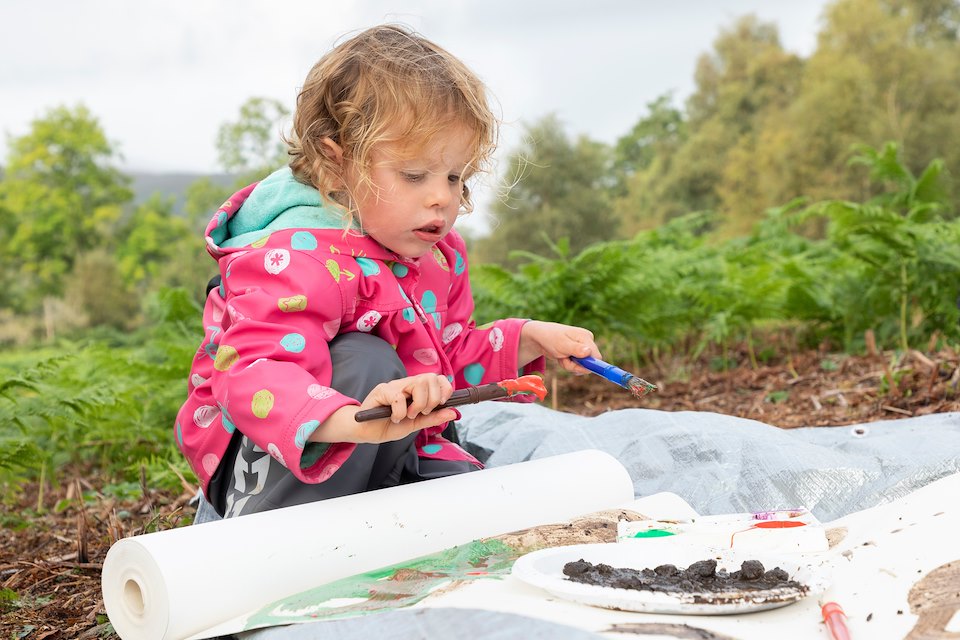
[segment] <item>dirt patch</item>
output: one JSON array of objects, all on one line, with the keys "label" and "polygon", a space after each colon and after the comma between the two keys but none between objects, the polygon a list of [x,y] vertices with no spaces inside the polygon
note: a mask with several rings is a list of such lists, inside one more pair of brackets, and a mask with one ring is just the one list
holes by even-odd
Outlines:
[{"label": "dirt patch", "polygon": [[108,622],[100,591],[100,574],[105,556],[113,542],[127,536],[177,527],[192,522],[194,509],[187,504],[196,491],[187,485],[182,492],[164,493],[146,488],[139,498],[118,499],[102,493],[78,471],[68,476],[75,478],[56,486],[45,483],[42,494],[37,483],[27,484],[16,495],[16,504],[5,504],[0,531],[0,637],[30,640],[92,640],[96,638],[117,638]]},{"label": "dirt patch", "polygon": [[950,562],[938,567],[926,575],[911,588],[908,597],[911,613],[917,615],[918,619],[914,627],[905,640],[921,640],[931,638],[955,638],[958,634],[947,630],[960,608],[960,592],[956,589],[960,581],[960,563]]},{"label": "dirt patch", "polygon": [[626,509],[615,509],[598,512],[574,519],[565,524],[542,525],[497,536],[496,539],[515,549],[521,550],[525,553],[544,548],[580,544],[616,542],[618,524],[621,520],[630,522],[645,519],[642,515]]},{"label": "dirt patch", "polygon": [[560,410],[586,415],[597,415],[607,411],[634,407],[671,411],[706,411],[752,419],[783,428],[814,426],[839,426],[959,410],[960,358],[953,350],[945,350],[930,356],[913,350],[902,355],[853,356],[810,351],[752,367],[745,352],[738,355],[739,366],[733,369],[714,371],[706,361],[686,373],[673,366],[667,372],[656,368],[634,370],[635,374],[658,385],[658,390],[637,400],[631,393],[595,376],[574,376],[563,373],[548,377],[547,384],[552,393],[544,403]]}]

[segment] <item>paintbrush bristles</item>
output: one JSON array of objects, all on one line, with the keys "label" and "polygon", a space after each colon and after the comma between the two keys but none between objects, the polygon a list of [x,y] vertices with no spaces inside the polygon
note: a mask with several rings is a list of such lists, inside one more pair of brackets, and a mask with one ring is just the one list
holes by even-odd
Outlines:
[{"label": "paintbrush bristles", "polygon": [[655,385],[635,376],[629,379],[626,386],[631,392],[635,398],[640,398],[653,391],[657,390],[656,384]]}]

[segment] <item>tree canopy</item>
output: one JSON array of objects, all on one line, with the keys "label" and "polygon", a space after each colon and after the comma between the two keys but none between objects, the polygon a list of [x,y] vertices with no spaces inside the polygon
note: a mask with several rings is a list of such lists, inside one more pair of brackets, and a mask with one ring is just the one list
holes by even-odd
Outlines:
[{"label": "tree canopy", "polygon": [[[633,128],[612,145],[604,175],[588,174],[596,165],[585,162],[584,179],[596,186],[590,198],[614,211],[614,224],[597,224],[589,235],[574,237],[575,225],[560,227],[545,221],[581,213],[565,200],[570,180],[566,165],[528,146],[516,153],[501,183],[505,190],[516,181],[514,201],[560,203],[565,212],[528,211],[518,204],[512,209],[499,204],[493,210],[501,222],[490,238],[497,251],[483,251],[483,257],[506,264],[504,256],[517,249],[543,251],[547,243],[516,231],[515,224],[547,234],[552,242],[568,237],[574,250],[592,241],[623,239],[694,211],[711,211],[721,238],[747,234],[767,210],[800,197],[815,200],[835,198],[869,198],[877,191],[860,166],[848,164],[857,144],[879,148],[888,142],[896,143],[905,167],[918,175],[933,158],[941,158],[948,169],[960,166],[960,3],[954,0],[836,0],[825,9],[816,50],[806,59],[783,49],[776,26],[747,15],[723,29],[696,65],[694,91],[681,107],[665,95],[649,103]],[[960,182],[947,171],[942,178],[952,212],[960,195]],[[535,158],[535,170],[517,174],[518,158]],[[560,127],[555,118],[530,129]],[[591,149],[595,158],[604,155],[602,145]],[[540,174],[552,171],[559,174],[554,182]],[[563,130],[552,132],[552,139],[565,139]],[[577,149],[591,148],[581,136]],[[538,223],[512,221],[533,217]]]},{"label": "tree canopy", "polygon": [[[882,209],[890,237],[914,229],[896,216],[918,224],[934,204],[939,225],[955,219],[960,198],[960,81],[960,0],[834,0],[823,12],[815,50],[804,58],[783,48],[777,27],[748,14],[726,25],[696,63],[693,93],[680,104],[668,93],[637,107],[637,122],[611,145],[567,131],[560,116],[552,113],[525,125],[524,141],[509,153],[492,210],[496,220],[488,235],[471,239],[472,263],[514,268],[558,256],[581,269],[580,256],[608,255],[601,242],[627,242],[663,227],[683,229],[684,237],[711,234],[717,242],[751,237],[759,224],[769,232],[778,216],[810,202],[843,203],[799,223],[811,240],[822,239],[842,228],[860,229],[845,216],[869,216]],[[129,178],[118,169],[120,154],[92,112],[82,105],[52,107],[34,121],[26,135],[10,139],[8,158],[0,173],[0,314],[46,318],[50,335],[51,300],[68,305],[64,314],[94,324],[125,326],[135,320],[147,294],[182,285],[199,297],[213,267],[204,253],[201,232],[211,213],[232,191],[203,178],[190,186],[183,207],[160,195],[134,204]],[[237,117],[218,128],[215,144],[224,169],[236,175],[238,187],[259,179],[287,162],[281,129],[290,111],[276,100],[254,96],[239,106]],[[921,286],[911,269],[935,269],[919,255],[936,244],[935,238],[918,235],[900,244],[914,252],[903,265],[909,287]],[[813,285],[803,293],[790,294],[829,315]],[[739,311],[727,310],[710,320],[721,334]],[[737,264],[746,279],[770,266]],[[805,271],[799,260],[790,268],[813,283],[818,275]],[[702,295],[730,301],[716,286]],[[896,304],[915,303],[899,293]]]},{"label": "tree canopy", "polygon": [[526,127],[526,142],[509,157],[508,181],[514,183],[504,198],[495,202],[494,209],[498,223],[489,236],[476,243],[475,254],[479,260],[508,264],[515,261],[510,257],[510,251],[549,252],[552,240],[567,238],[571,249],[576,252],[595,242],[611,238],[617,225],[610,202],[610,189],[612,185],[611,154],[606,146],[583,137],[573,141],[567,137],[558,118],[551,115]]},{"label": "tree canopy", "polygon": [[29,134],[11,140],[4,177],[0,185],[0,209],[5,215],[2,252],[4,261],[3,284],[12,292],[11,301],[24,305],[26,296],[62,294],[64,276],[72,270],[76,257],[86,251],[108,244],[122,213],[122,207],[133,199],[128,180],[112,163],[117,159],[116,151],[105,135],[97,119],[82,105],[74,108],[62,107],[53,108],[32,123]]}]

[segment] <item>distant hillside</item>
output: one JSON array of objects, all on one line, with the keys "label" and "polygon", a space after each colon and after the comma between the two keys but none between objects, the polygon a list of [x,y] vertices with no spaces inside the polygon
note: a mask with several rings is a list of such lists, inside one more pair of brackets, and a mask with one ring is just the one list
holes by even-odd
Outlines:
[{"label": "distant hillside", "polygon": [[229,174],[167,173],[128,173],[132,180],[131,187],[134,192],[134,204],[139,204],[155,193],[175,197],[175,211],[181,211],[187,189],[191,183],[203,178],[208,178],[216,184],[226,187],[232,186],[236,180],[236,176]]}]

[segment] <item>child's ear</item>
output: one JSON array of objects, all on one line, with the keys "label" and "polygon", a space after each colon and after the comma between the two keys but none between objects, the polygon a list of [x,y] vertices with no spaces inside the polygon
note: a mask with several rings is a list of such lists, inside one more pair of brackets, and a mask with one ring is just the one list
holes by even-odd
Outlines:
[{"label": "child's ear", "polygon": [[341,146],[335,142],[329,137],[325,137],[320,141],[324,148],[324,151],[329,158],[335,161],[338,165],[342,166],[343,162],[343,150]]}]

